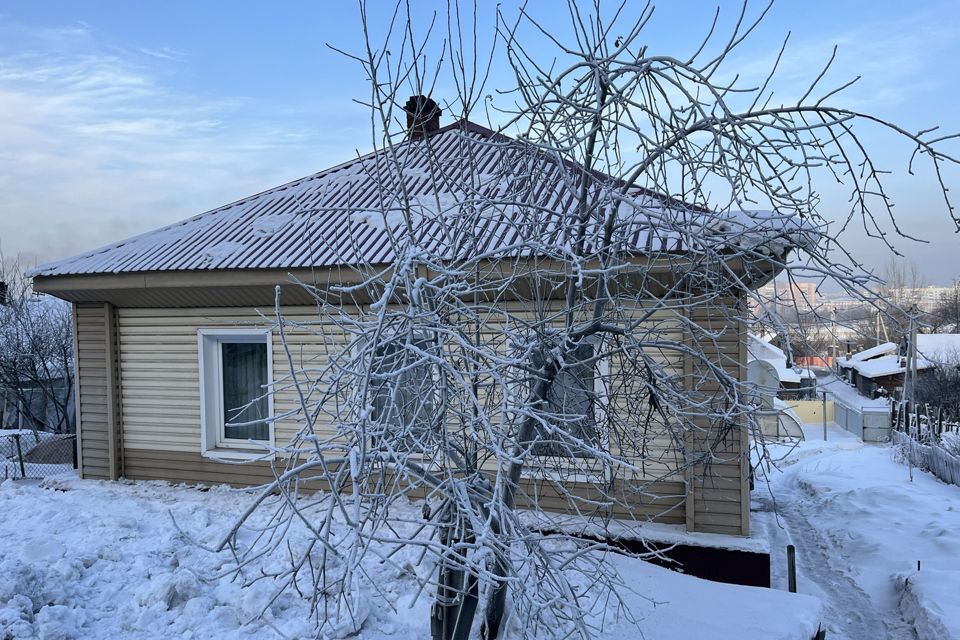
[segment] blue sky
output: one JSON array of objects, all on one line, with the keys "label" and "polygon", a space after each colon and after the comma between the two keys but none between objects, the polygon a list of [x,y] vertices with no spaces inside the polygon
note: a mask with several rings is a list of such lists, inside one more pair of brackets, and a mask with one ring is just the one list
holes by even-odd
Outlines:
[{"label": "blue sky", "polygon": [[[74,1],[0,3],[0,250],[9,257],[20,253],[27,262],[52,260],[160,226],[339,162],[370,146],[369,113],[352,101],[370,92],[357,64],[332,51],[327,44],[354,51],[362,45],[355,2],[86,2]],[[788,30],[792,33],[780,89],[788,94],[817,72],[835,44],[840,47],[832,78],[838,81],[860,74],[864,79],[841,102],[896,120],[912,130],[939,123],[945,130],[960,131],[957,108],[960,50],[960,1],[916,3],[838,0],[831,2],[778,1],[764,23],[732,61],[731,68],[757,75],[771,61]],[[896,175],[891,179],[902,221],[931,244],[897,243],[931,283],[945,283],[960,275],[960,242],[929,183],[915,183]],[[701,1],[660,2],[646,34],[651,52],[687,55],[709,25],[714,6]],[[531,10],[552,33],[565,33],[564,13],[548,2],[531,2]],[[867,140],[891,169],[903,169],[903,148],[882,136]],[[880,244],[851,236],[851,248],[879,267],[888,259]],[[479,3],[479,32],[489,32],[494,5]],[[416,2],[416,24],[425,25],[438,2]],[[505,67],[495,66],[489,89],[510,86]],[[845,207],[841,197],[824,184],[824,207]],[[721,3],[722,25],[735,19],[739,3]],[[441,82],[435,93],[453,92]],[[370,3],[384,11],[393,3]]]}]

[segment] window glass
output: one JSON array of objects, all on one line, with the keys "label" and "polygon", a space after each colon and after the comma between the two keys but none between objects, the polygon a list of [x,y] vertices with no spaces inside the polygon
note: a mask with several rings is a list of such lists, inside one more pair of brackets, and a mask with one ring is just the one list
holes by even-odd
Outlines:
[{"label": "window glass", "polygon": [[[433,368],[425,362],[418,362],[421,356],[413,351],[404,349],[401,344],[391,342],[379,346],[374,355],[370,380],[373,411],[371,418],[385,430],[393,430],[392,436],[401,435],[402,439],[391,439],[394,443],[402,442],[407,449],[425,451],[432,446],[431,427],[434,416],[434,396],[436,392],[436,382],[433,375]],[[422,350],[430,349],[426,340],[414,343]]]},{"label": "window glass", "polygon": [[268,375],[267,360],[267,344],[262,342],[221,342],[223,417],[225,439],[249,440],[269,440],[269,424],[265,421],[268,417],[267,379]]},{"label": "window glass", "polygon": [[[540,456],[591,457],[592,453],[564,437],[563,432],[583,442],[587,446],[600,448],[601,443],[596,414],[597,395],[595,389],[596,380],[595,363],[589,361],[594,357],[594,345],[582,342],[569,354],[565,365],[558,373],[548,393],[544,417],[553,429],[553,433],[541,424],[537,428],[537,441],[533,448],[533,453]],[[540,359],[535,357],[534,365],[539,367],[543,364],[535,361]]]}]

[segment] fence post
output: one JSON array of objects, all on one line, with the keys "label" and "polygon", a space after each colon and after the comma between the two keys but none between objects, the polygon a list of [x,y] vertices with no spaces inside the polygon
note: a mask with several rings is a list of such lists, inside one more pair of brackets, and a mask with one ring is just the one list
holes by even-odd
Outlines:
[{"label": "fence post", "polygon": [[797,593],[795,553],[795,546],[791,544],[786,547],[787,555],[788,587],[788,591],[792,593]]},{"label": "fence post", "polygon": [[72,453],[72,457],[73,469],[79,469],[79,457],[78,453],[79,443],[79,439],[74,435],[72,438],[73,442]]},{"label": "fence post", "polygon": [[15,442],[21,475],[21,479],[25,479],[25,468],[20,441],[20,434],[16,432],[13,436]]}]

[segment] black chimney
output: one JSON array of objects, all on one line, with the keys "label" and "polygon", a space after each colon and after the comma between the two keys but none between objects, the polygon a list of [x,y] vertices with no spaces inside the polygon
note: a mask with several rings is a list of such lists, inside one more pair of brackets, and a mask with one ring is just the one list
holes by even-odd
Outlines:
[{"label": "black chimney", "polygon": [[407,117],[407,123],[408,139],[417,139],[437,130],[440,126],[439,122],[441,110],[436,102],[427,96],[419,95],[410,97],[403,107]]}]

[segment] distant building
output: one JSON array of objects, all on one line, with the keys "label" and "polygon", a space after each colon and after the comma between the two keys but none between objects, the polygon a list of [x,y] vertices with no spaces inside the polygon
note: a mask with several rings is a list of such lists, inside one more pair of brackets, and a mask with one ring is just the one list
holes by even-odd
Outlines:
[{"label": "distant building", "polygon": [[[898,343],[886,342],[837,361],[838,375],[855,386],[862,395],[873,398],[881,395],[898,397],[902,395],[905,375],[907,368],[907,344],[905,339]],[[921,376],[937,367],[950,352],[960,352],[960,334],[917,334],[917,375]]]}]

